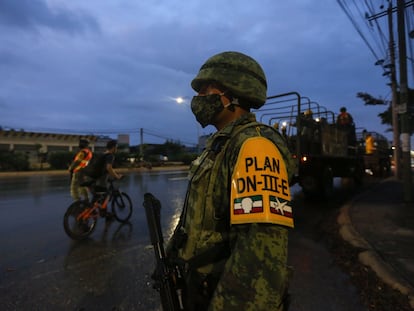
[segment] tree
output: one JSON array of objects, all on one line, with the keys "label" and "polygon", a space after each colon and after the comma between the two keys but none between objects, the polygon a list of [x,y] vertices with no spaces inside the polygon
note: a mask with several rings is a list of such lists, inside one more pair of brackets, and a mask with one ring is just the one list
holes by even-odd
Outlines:
[{"label": "tree", "polygon": [[24,171],[29,170],[30,164],[29,165],[29,160],[27,154],[21,152],[7,151],[0,151],[0,171]]},{"label": "tree", "polygon": [[362,92],[358,92],[360,93],[357,93],[357,97],[361,98],[365,103],[365,105],[385,105],[390,104],[384,99],[380,98],[376,98],[371,95],[367,93]]},{"label": "tree", "polygon": [[[392,104],[391,102],[381,98],[377,98],[367,93],[361,92],[357,93],[357,97],[362,99],[365,103],[365,105],[389,105],[387,109],[383,112],[378,114],[381,120],[381,124],[390,125],[391,127],[387,130],[391,132],[393,128],[392,111]],[[414,105],[414,89],[409,89],[408,99],[408,103],[407,107],[411,113],[411,119],[414,119],[414,113],[413,109]],[[410,134],[413,134],[414,128],[413,122],[410,122],[411,127]],[[397,98],[399,98],[399,93],[397,93]],[[398,122],[398,127],[401,122]],[[400,116],[397,118],[400,119]],[[396,103],[399,104],[399,102]]]},{"label": "tree", "polygon": [[52,169],[67,169],[71,163],[76,153],[72,152],[63,151],[59,152],[50,153],[48,161]]}]

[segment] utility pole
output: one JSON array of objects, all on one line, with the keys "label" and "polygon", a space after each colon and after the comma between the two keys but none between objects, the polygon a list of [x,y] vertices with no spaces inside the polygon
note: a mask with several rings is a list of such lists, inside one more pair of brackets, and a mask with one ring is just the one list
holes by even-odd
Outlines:
[{"label": "utility pole", "polygon": [[408,81],[407,77],[406,46],[405,21],[405,0],[397,0],[398,35],[399,49],[400,85],[400,96],[399,111],[401,123],[402,158],[402,165],[403,171],[402,171],[404,195],[404,202],[412,202],[412,180],[411,176],[410,135],[410,131],[411,127],[409,122],[408,101]]},{"label": "utility pole", "polygon": [[392,1],[389,2],[388,13],[389,39],[390,61],[391,80],[392,98],[391,108],[392,112],[393,136],[394,153],[395,169],[395,174],[399,180],[401,177],[401,166],[400,162],[401,156],[400,146],[399,127],[399,122],[397,108],[397,82],[396,77],[395,54],[395,49],[393,27],[393,20],[392,16],[393,12],[392,5]]},{"label": "utility pole", "polygon": [[143,154],[144,156],[143,149],[143,128],[140,128],[140,148],[139,157],[140,157],[139,161],[142,161],[143,159]]}]

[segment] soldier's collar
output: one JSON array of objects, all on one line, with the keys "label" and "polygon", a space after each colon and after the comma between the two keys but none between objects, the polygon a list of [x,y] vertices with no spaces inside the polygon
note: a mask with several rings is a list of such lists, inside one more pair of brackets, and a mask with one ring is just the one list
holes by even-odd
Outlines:
[{"label": "soldier's collar", "polygon": [[221,149],[216,147],[218,146],[222,146],[225,141],[230,138],[232,134],[236,127],[242,125],[253,122],[256,122],[256,118],[254,114],[253,113],[249,113],[242,116],[236,120],[230,123],[218,132],[214,133],[207,144],[207,149],[218,151],[215,149]]},{"label": "soldier's collar", "polygon": [[256,120],[256,118],[254,114],[252,113],[248,113],[246,114],[241,116],[241,117],[225,126],[225,127],[213,135],[214,136],[231,136],[231,134],[236,126],[243,125],[251,122],[255,122]]}]

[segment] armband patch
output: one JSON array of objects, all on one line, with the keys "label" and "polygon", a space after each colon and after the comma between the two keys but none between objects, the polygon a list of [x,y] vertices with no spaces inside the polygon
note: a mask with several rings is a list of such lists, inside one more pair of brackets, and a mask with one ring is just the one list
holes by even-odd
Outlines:
[{"label": "armband patch", "polygon": [[231,205],[230,220],[231,224],[262,223],[270,223],[293,227],[293,217],[291,203],[291,197],[287,171],[284,160],[277,147],[269,140],[263,137],[254,137],[246,140],[241,147],[232,177],[231,190]]}]

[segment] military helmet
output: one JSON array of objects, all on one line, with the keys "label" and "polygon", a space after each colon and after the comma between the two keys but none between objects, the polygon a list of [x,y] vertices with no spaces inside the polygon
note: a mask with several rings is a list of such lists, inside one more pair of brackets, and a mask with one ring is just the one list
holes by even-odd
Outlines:
[{"label": "military helmet", "polygon": [[215,81],[229,89],[236,98],[245,99],[252,108],[260,108],[265,103],[266,99],[267,84],[264,72],[260,65],[252,58],[244,54],[237,52],[230,51],[217,54],[211,57],[203,64],[198,73],[191,83],[192,88],[198,93],[204,82]]},{"label": "military helmet", "polygon": [[304,114],[306,116],[312,116],[313,115],[313,111],[310,109],[309,109],[305,111]]}]

